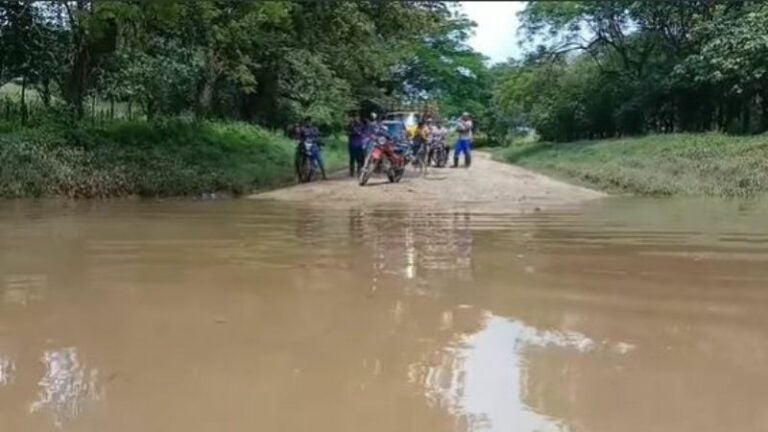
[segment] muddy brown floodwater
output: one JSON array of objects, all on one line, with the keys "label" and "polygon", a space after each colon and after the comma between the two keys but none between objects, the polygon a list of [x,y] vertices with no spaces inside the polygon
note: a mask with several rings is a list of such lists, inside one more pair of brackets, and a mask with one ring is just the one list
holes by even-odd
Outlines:
[{"label": "muddy brown floodwater", "polygon": [[768,431],[768,227],[765,204],[705,201],[606,199],[555,211],[491,213],[412,208],[408,206],[324,209],[295,203],[245,200],[220,202],[5,202],[0,210],[0,431],[132,432],[273,431],[629,431]]}]

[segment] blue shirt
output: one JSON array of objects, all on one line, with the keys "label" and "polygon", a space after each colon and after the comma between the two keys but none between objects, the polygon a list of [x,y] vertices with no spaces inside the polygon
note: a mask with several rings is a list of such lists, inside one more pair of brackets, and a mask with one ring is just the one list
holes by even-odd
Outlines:
[{"label": "blue shirt", "polygon": [[354,121],[349,124],[348,129],[349,146],[358,148],[364,146],[364,125],[356,121]]}]

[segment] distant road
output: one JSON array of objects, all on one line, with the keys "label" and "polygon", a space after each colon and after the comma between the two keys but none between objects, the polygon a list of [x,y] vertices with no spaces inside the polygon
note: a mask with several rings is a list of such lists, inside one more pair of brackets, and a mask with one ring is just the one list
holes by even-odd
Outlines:
[{"label": "distant road", "polygon": [[470,169],[458,168],[430,168],[425,176],[419,176],[411,167],[400,183],[390,184],[384,175],[375,175],[366,186],[360,187],[355,179],[347,177],[346,173],[333,176],[327,181],[317,181],[253,195],[249,198],[305,202],[327,206],[342,207],[379,204],[441,206],[455,207],[459,206],[478,211],[507,210],[533,210],[576,205],[584,201],[603,197],[602,193],[562,182],[519,167],[491,160],[487,153],[473,152],[473,164]]}]

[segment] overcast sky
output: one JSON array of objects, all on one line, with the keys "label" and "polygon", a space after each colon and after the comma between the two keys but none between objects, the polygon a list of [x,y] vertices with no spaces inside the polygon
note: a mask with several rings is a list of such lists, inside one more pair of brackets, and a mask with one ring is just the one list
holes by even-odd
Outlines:
[{"label": "overcast sky", "polygon": [[511,57],[520,57],[521,50],[518,44],[517,31],[519,24],[517,13],[525,7],[525,2],[505,1],[461,1],[464,12],[479,25],[475,29],[475,34],[470,40],[470,44],[474,49],[490,58],[491,62],[502,62]]}]

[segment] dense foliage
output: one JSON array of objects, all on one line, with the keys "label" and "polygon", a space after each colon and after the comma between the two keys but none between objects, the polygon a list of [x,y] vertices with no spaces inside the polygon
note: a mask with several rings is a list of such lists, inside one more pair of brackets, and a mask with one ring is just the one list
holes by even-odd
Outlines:
[{"label": "dense foliage", "polygon": [[[59,195],[81,197],[185,195],[222,191],[235,194],[292,181],[294,143],[276,131],[309,116],[327,133],[341,128],[350,109],[386,109],[400,104],[416,108],[436,105],[450,117],[470,107],[483,107],[478,98],[487,97],[484,59],[465,45],[473,25],[449,2],[378,1],[300,1],[180,0],[158,1],[130,0],[4,0],[0,4],[0,191],[2,197]],[[326,137],[326,165],[330,170],[341,166],[344,149],[337,139]]]},{"label": "dense foliage", "polygon": [[[145,122],[114,122],[104,127],[68,129],[50,128],[27,129],[0,135],[0,197],[50,196],[55,195],[70,197],[109,197],[133,195],[150,196],[175,196],[222,192],[235,195],[284,184],[294,178],[294,144],[290,139],[258,127],[242,123],[202,122],[176,119]],[[343,167],[345,149],[339,140],[328,138],[326,142],[326,163],[331,169]]]},{"label": "dense foliage", "polygon": [[0,6],[0,86],[12,81],[19,86],[24,108],[32,90],[46,108],[61,109],[75,120],[85,117],[90,109],[107,105],[112,118],[117,105],[148,119],[191,113],[200,118],[225,118],[255,122],[270,127],[282,127],[306,115],[326,125],[340,125],[347,111],[366,103],[386,107],[402,103],[432,102],[444,105],[449,115],[466,109],[462,101],[468,91],[473,106],[479,109],[485,68],[481,56],[467,48],[466,41],[473,24],[447,2],[377,1],[281,1],[269,2],[232,0],[160,1],[120,0],[4,0]]},{"label": "dense foliage", "polygon": [[543,140],[566,141],[652,133],[717,130],[734,133],[756,133],[768,130],[768,2],[742,0],[686,0],[682,1],[646,0],[608,0],[599,2],[533,1],[522,13],[523,32],[528,38],[528,56],[523,60],[494,67],[494,131],[500,138],[525,126],[534,127]]}]

